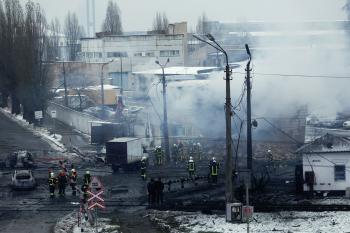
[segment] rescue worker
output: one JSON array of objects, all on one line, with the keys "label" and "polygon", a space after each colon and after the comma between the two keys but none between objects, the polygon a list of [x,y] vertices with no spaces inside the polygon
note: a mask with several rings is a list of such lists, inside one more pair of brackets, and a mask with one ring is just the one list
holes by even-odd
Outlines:
[{"label": "rescue worker", "polygon": [[146,180],[146,174],[147,164],[147,160],[145,156],[143,156],[141,160],[141,176],[143,180]]},{"label": "rescue worker", "polygon": [[163,196],[164,184],[161,180],[160,176],[157,181],[156,180],[154,184],[155,190],[155,196],[156,204],[159,205],[163,203]]},{"label": "rescue worker", "polygon": [[70,180],[70,184],[72,191],[72,195],[75,196],[76,196],[76,192],[77,178],[77,173],[75,169],[73,169],[75,168],[71,169]]},{"label": "rescue worker", "polygon": [[149,181],[147,185],[148,195],[148,202],[149,206],[152,206],[154,204],[155,200],[155,183],[153,178],[151,178],[150,183]]},{"label": "rescue worker", "polygon": [[182,160],[183,162],[185,158],[185,154],[184,145],[180,140],[178,144],[178,149],[181,162]]},{"label": "rescue worker", "polygon": [[84,184],[85,184],[89,185],[91,182],[91,175],[89,171],[86,171],[84,175],[84,181],[83,179]]},{"label": "rescue worker", "polygon": [[89,189],[89,184],[84,182],[81,188],[82,196],[82,202],[85,204],[87,202],[88,196],[88,192],[87,192]]},{"label": "rescue worker", "polygon": [[209,165],[210,173],[210,177],[212,182],[216,184],[217,182],[218,171],[219,165],[217,162],[215,157],[213,157],[210,161]]},{"label": "rescue worker", "polygon": [[198,160],[202,160],[202,147],[200,143],[198,142],[196,145],[196,152],[198,159]]},{"label": "rescue worker", "polygon": [[55,189],[57,181],[57,179],[55,177],[53,172],[51,172],[48,181],[49,186],[50,198],[54,198],[55,196]]},{"label": "rescue worker", "polygon": [[62,197],[66,196],[65,195],[65,190],[67,182],[67,178],[66,174],[64,170],[62,170],[59,174],[57,179],[58,181],[59,195]]},{"label": "rescue worker", "polygon": [[194,178],[195,172],[195,163],[192,156],[190,156],[188,163],[188,165],[187,169],[188,167],[189,176],[191,179]]},{"label": "rescue worker", "polygon": [[158,165],[158,166],[162,165],[163,161],[163,152],[161,146],[157,146],[155,150],[156,161],[156,165]]},{"label": "rescue worker", "polygon": [[174,160],[174,161],[176,164],[179,160],[179,149],[177,144],[173,144],[172,153]]}]

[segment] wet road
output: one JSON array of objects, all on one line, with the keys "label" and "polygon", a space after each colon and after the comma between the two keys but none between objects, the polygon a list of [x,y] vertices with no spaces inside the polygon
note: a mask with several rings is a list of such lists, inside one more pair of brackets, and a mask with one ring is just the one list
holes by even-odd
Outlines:
[{"label": "wet road", "polygon": [[40,136],[36,136],[30,131],[19,125],[15,122],[4,115],[4,113],[0,111],[0,158],[10,152],[21,150],[26,150],[35,151],[39,150],[43,151],[45,150],[47,151],[52,150],[50,145],[46,142],[42,140]]}]

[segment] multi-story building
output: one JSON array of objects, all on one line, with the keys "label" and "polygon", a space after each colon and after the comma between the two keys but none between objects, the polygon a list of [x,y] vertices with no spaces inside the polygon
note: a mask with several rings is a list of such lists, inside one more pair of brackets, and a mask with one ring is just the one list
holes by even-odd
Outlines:
[{"label": "multi-story building", "polygon": [[81,38],[81,51],[80,56],[82,61],[87,62],[110,62],[113,58],[117,60],[121,58],[131,66],[133,71],[146,70],[159,67],[154,61],[158,60],[162,63],[166,61],[169,57],[170,61],[169,66],[184,66],[185,62],[185,57],[187,53],[187,47],[186,36],[183,34],[164,34],[160,35],[132,35],[126,36],[108,35],[104,35],[94,38]]}]

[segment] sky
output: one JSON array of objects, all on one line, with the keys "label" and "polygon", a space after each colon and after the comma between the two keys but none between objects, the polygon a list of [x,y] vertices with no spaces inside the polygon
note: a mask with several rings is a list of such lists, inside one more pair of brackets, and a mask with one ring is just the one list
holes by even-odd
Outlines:
[{"label": "sky", "polygon": [[[153,17],[157,11],[166,13],[170,22],[176,22],[187,21],[189,24],[189,29],[194,28],[199,17],[204,11],[209,19],[227,22],[241,20],[278,21],[325,20],[339,20],[347,18],[341,9],[344,4],[345,0],[214,0],[117,0],[121,13],[123,27],[125,31],[141,31],[150,29],[152,27]],[[68,11],[76,12],[82,25],[86,26],[86,0],[31,0],[39,3],[44,8],[48,20],[57,17],[62,21]],[[100,29],[103,21],[108,0],[95,0],[96,8],[96,28]],[[19,0],[24,3],[27,0]]]}]

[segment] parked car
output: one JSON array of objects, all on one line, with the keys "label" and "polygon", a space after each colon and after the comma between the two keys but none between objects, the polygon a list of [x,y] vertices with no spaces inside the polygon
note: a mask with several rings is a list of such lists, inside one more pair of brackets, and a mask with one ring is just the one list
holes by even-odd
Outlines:
[{"label": "parked car", "polygon": [[6,163],[6,167],[15,168],[33,168],[34,166],[34,164],[33,155],[29,152],[25,150],[21,150],[23,151],[19,151],[9,154],[7,157]]},{"label": "parked car", "polygon": [[350,129],[350,121],[345,121],[343,124],[343,128],[346,129]]},{"label": "parked car", "polygon": [[107,106],[101,107],[103,106],[97,106],[95,107],[91,107],[84,110],[82,111],[85,113],[92,115],[96,117],[101,117],[104,113],[106,118],[113,118],[115,115],[115,111],[111,108]]},{"label": "parked car", "polygon": [[36,181],[31,170],[15,170],[12,176],[12,180],[11,185],[14,190],[30,190],[35,188],[37,184],[36,185]]}]

